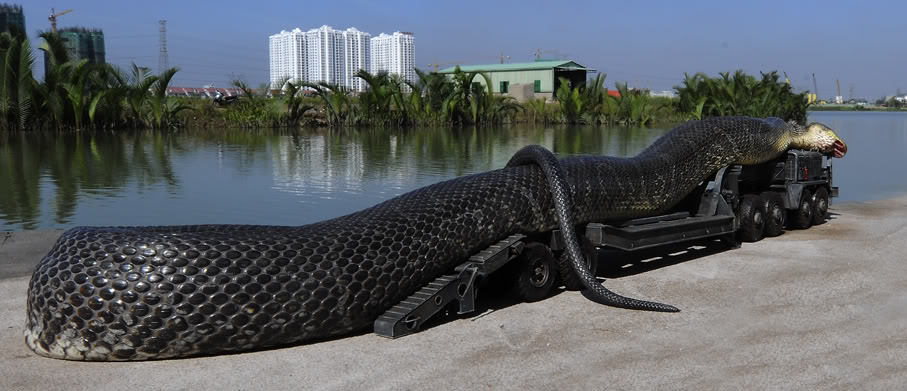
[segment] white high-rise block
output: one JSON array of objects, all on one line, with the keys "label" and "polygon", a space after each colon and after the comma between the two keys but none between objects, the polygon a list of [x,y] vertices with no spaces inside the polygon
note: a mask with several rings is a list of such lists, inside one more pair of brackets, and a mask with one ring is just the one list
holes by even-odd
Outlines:
[{"label": "white high-rise block", "polygon": [[355,91],[364,91],[367,87],[366,82],[355,75],[360,70],[364,70],[368,71],[370,68],[370,34],[358,30],[354,28],[350,28],[343,32],[345,48],[344,65],[345,71],[345,75],[349,88]]},{"label": "white high-rise block", "polygon": [[391,74],[398,74],[406,80],[413,82],[416,80],[414,69],[414,35],[409,32],[401,32],[397,31],[391,35],[383,33],[376,37],[371,38],[371,72],[376,73],[382,71],[386,71]]},{"label": "white high-rise block", "polygon": [[295,84],[306,80],[306,74],[307,72],[305,59],[306,55],[306,49],[303,32],[298,28],[289,32],[283,31],[269,37],[270,77],[269,79],[271,88],[282,88],[277,85],[282,78],[290,78]]},{"label": "white high-rise block", "polygon": [[373,38],[370,34],[353,28],[341,31],[326,25],[304,32],[297,28],[289,32],[285,31],[271,36],[269,41],[270,69],[270,81],[273,88],[280,88],[275,84],[282,78],[290,77],[294,82],[326,82],[342,86],[353,91],[361,92],[367,88],[367,84],[355,74],[360,70],[365,70],[375,73],[382,71],[399,75],[409,81],[415,81],[413,33],[396,32],[391,35],[385,34]]}]

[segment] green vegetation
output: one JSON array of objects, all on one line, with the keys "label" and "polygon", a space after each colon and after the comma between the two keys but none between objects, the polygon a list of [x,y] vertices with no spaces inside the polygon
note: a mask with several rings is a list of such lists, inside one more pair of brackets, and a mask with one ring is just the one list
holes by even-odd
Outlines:
[{"label": "green vegetation", "polygon": [[39,50],[47,54],[48,70],[43,81],[37,81],[33,76],[34,53],[25,35],[20,31],[0,33],[0,130],[24,130],[33,129],[72,130],[151,127],[161,129],[182,126],[179,114],[191,107],[187,104],[170,99],[165,92],[177,68],[171,68],[156,76],[150,76],[148,70],[134,65],[129,73],[115,66],[104,64],[91,64],[84,60],[76,61],[70,58],[59,35],[48,32],[39,33],[42,40]]},{"label": "green vegetation", "polygon": [[560,109],[560,117],[555,116],[546,118],[554,122],[565,122],[571,124],[583,123],[592,124],[645,125],[650,125],[656,122],[677,122],[676,116],[673,112],[673,100],[666,98],[658,98],[652,97],[645,91],[633,90],[629,89],[626,83],[615,83],[619,95],[612,95],[604,85],[606,74],[599,74],[588,82],[572,88],[569,81],[563,78],[559,80],[559,86],[555,93],[555,98]]},{"label": "green vegetation", "polygon": [[44,32],[39,50],[47,54],[49,70],[40,83],[33,76],[34,52],[24,34],[15,31],[0,34],[0,130],[25,130],[34,129],[65,130],[209,127],[268,128],[308,126],[399,127],[432,125],[487,126],[514,123],[606,124],[632,126],[644,126],[724,115],[777,116],[787,120],[805,121],[807,105],[806,94],[793,94],[789,85],[780,82],[776,72],[765,74],[759,79],[739,71],[712,79],[701,73],[686,75],[676,99],[652,97],[644,90],[629,89],[626,83],[615,83],[616,94],[606,89],[604,73],[574,87],[567,79],[560,78],[553,102],[535,98],[521,104],[512,97],[493,93],[489,75],[479,72],[463,72],[458,68],[450,76],[416,70],[419,79],[414,83],[384,72],[374,74],[361,70],[355,75],[369,85],[365,92],[355,94],[342,87],[327,83],[297,83],[287,79],[279,83],[279,97],[258,96],[243,80],[234,80],[233,85],[243,91],[242,96],[223,107],[214,106],[210,100],[167,96],[167,88],[179,68],[170,68],[157,75],[150,74],[149,69],[134,64],[126,71],[108,64],[97,64],[71,60],[58,34]]},{"label": "green vegetation", "polygon": [[808,104],[806,93],[794,94],[789,84],[780,82],[778,72],[762,73],[760,81],[738,69],[732,76],[728,72],[720,73],[720,77],[711,78],[701,72],[692,76],[685,74],[683,85],[675,87],[679,94],[678,111],[687,115],[691,119],[699,119],[707,117],[723,116],[779,117],[787,121],[792,120],[805,124]]}]

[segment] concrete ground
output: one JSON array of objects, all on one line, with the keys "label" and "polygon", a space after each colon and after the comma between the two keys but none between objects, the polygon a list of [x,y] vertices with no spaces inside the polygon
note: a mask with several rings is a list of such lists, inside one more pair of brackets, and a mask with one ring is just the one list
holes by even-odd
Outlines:
[{"label": "concrete ground", "polygon": [[758,389],[905,389],[907,383],[907,197],[889,200],[833,206],[833,219],[822,225],[726,251],[716,243],[697,243],[631,255],[602,252],[602,275],[609,278],[605,286],[626,295],[663,301],[678,306],[683,312],[671,314],[630,311],[596,305],[575,292],[563,292],[541,302],[525,304],[503,299],[482,299],[482,315],[450,321],[396,341],[365,334],[318,343],[226,356],[137,363],[95,363],[69,362],[38,357],[24,346],[25,296],[30,270],[60,232],[14,233],[0,243],[0,390],[150,389],[410,389]]}]

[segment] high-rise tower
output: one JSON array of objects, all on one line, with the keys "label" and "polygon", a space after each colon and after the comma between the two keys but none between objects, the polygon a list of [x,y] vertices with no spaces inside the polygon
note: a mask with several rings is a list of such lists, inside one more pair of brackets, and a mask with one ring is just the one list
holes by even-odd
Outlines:
[{"label": "high-rise tower", "polygon": [[414,83],[416,79],[414,68],[414,35],[410,32],[395,32],[391,35],[383,33],[376,37],[371,38],[371,72],[376,73],[381,71],[385,71],[391,74],[398,74],[406,80]]},{"label": "high-rise tower", "polygon": [[0,6],[0,32],[9,32],[11,27],[17,29],[22,32],[26,32],[24,13],[21,5],[2,3]]}]

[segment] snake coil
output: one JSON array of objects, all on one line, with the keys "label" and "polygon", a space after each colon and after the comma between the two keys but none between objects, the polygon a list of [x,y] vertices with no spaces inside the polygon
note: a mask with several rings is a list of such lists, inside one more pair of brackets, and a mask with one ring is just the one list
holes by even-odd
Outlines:
[{"label": "snake coil", "polygon": [[534,145],[519,151],[503,169],[460,177],[418,189],[355,213],[303,226],[209,225],[142,227],[76,227],[64,232],[47,255],[40,261],[29,283],[25,337],[28,346],[40,355],[71,360],[144,360],[241,351],[326,338],[370,327],[378,316],[438,276],[448,272],[471,255],[514,233],[534,234],[561,228],[569,257],[585,288],[584,295],[598,302],[619,307],[660,311],[678,311],[672,306],[623,297],[605,289],[585,267],[574,230],[576,224],[647,216],[670,209],[710,174],[732,162],[747,164],[770,160],[798,142],[811,148],[832,148],[846,152],[846,146],[824,126],[803,128],[775,119],[721,118],[689,122],[675,128],[632,159],[596,156],[572,157],[558,161],[551,152]]},{"label": "snake coil", "polygon": [[582,294],[591,300],[601,304],[622,308],[666,312],[679,312],[677,308],[670,305],[624,297],[609,290],[596,280],[583,260],[583,256],[576,235],[572,213],[573,196],[556,156],[550,151],[538,145],[531,145],[523,148],[516,153],[507,164],[507,168],[527,164],[537,164],[544,173],[549,185],[553,198],[558,221],[558,226],[562,233],[565,248],[574,269],[586,289],[582,290]]}]

